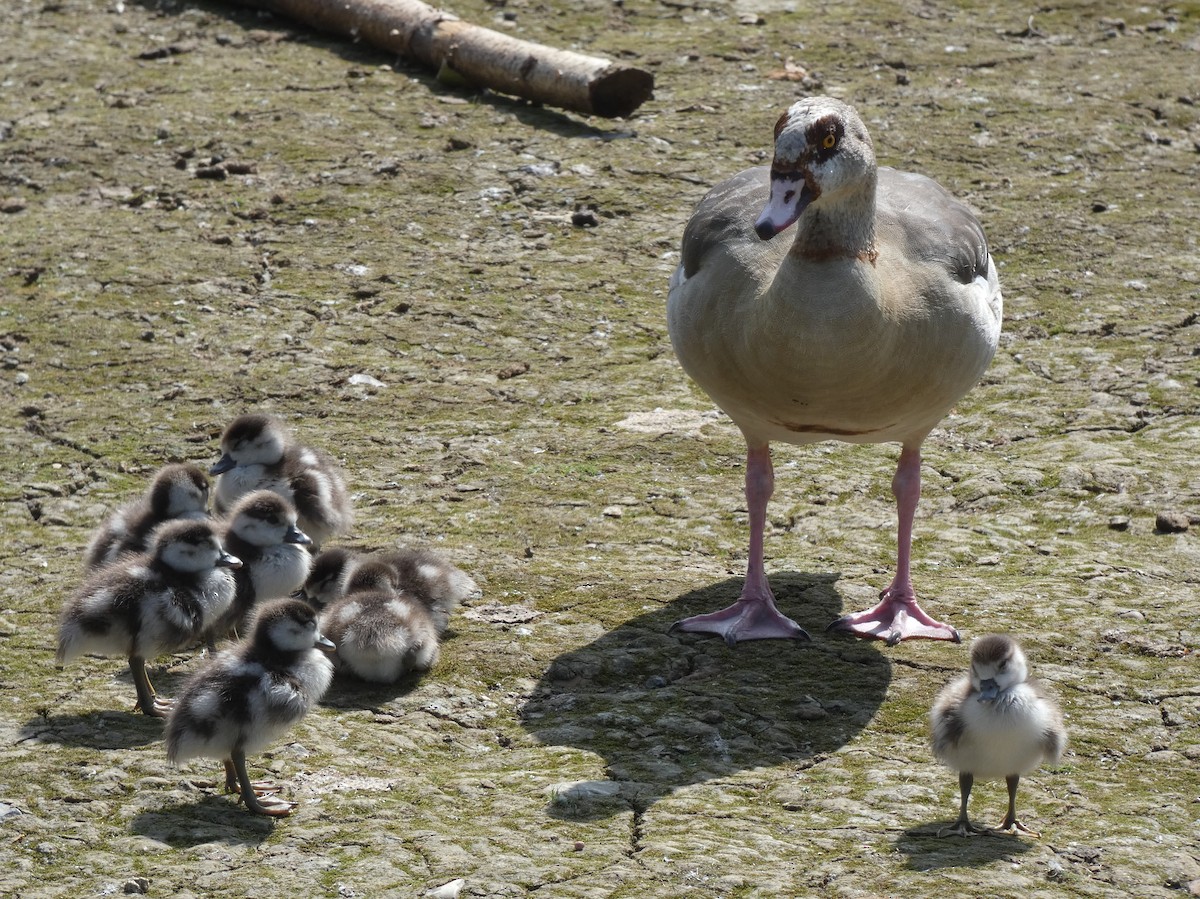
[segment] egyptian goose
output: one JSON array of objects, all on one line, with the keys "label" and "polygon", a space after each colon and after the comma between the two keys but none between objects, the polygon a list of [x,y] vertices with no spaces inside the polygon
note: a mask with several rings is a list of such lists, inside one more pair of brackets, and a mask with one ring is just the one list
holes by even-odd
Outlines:
[{"label": "egyptian goose", "polygon": [[[946,686],[937,697],[930,713],[931,746],[937,759],[959,773],[961,804],[957,822],[939,832],[940,836],[1016,830],[1038,836],[1016,818],[1015,801],[1020,777],[1044,762],[1056,764],[1061,757],[1068,737],[1058,707],[1028,675],[1027,659],[1016,641],[1005,635],[989,635],[973,641],[969,672]],[[999,828],[980,828],[968,821],[967,806],[974,778],[1007,780],[1009,810]]]},{"label": "egyptian goose", "polygon": [[93,536],[85,553],[85,568],[93,570],[115,560],[125,553],[141,553],[147,550],[153,531],[166,521],[177,519],[203,519],[207,517],[209,490],[208,477],[201,468],[191,463],[167,464],[158,471],[144,495],[120,508],[108,518]]},{"label": "egyptian goose", "polygon": [[390,589],[410,595],[424,605],[431,615],[440,639],[447,630],[451,613],[464,600],[481,596],[479,588],[473,579],[438,552],[425,548],[406,547],[359,554],[349,549],[331,548],[322,552],[316,559],[304,589],[305,598],[317,608],[322,608],[344,595],[358,566],[365,563],[382,563],[389,570],[388,585]]},{"label": "egyptian goose", "polygon": [[149,554],[126,555],[93,573],[67,601],[62,611],[56,660],[59,667],[85,653],[126,656],[138,698],[138,707],[146,716],[165,717],[171,706],[170,700],[156,698],[144,666],[147,659],[190,647],[233,603],[236,587],[230,568],[240,567],[241,562],[224,550],[214,525],[206,521],[180,520],[165,523],[156,531]]},{"label": "egyptian goose", "polygon": [[210,469],[210,474],[217,475],[214,504],[219,513],[225,514],[240,497],[255,490],[266,489],[278,493],[294,505],[299,517],[299,526],[312,540],[314,548],[318,549],[332,535],[348,533],[353,519],[351,502],[342,475],[330,458],[317,450],[292,442],[282,422],[270,415],[248,414],[237,417],[224,431],[221,440],[222,457]]},{"label": "egyptian goose", "polygon": [[199,756],[224,760],[227,791],[239,793],[250,812],[282,818],[297,806],[274,795],[278,787],[249,779],[244,756],[262,751],[306,715],[317,704],[330,685],[334,667],[325,652],[334,647],[320,632],[315,611],[301,600],[287,599],[268,603],[259,609],[249,638],[212,658],[209,664],[194,674],[182,688],[166,725],[165,738],[168,760],[177,765]]},{"label": "egyptian goose", "polygon": [[429,609],[413,594],[393,587],[395,572],[388,564],[378,561],[363,561],[355,566],[345,585],[345,594],[325,608],[320,614],[321,628],[336,645],[339,669],[366,681],[381,683],[394,683],[409,672],[426,672],[438,661],[440,633]]},{"label": "egyptian goose", "polygon": [[312,564],[312,557],[307,548],[312,541],[297,525],[297,514],[292,504],[270,490],[258,490],[244,496],[236,502],[224,524],[223,544],[242,561],[242,566],[235,573],[237,591],[232,605],[211,627],[208,636],[211,649],[216,639],[237,633],[244,633],[256,605],[268,600],[288,597],[303,587]]},{"label": "egyptian goose", "polygon": [[[840,618],[829,627],[894,643],[909,638],[960,640],[956,629],[929,616],[918,605],[909,574],[912,526],[920,488],[921,445],[928,434],[982,375],[997,348],[1003,304],[996,269],[979,221],[969,208],[927,177],[877,167],[870,135],[855,110],[837,99],[816,96],[793,104],[777,122],[772,166],[745,170],[710,190],[687,223],[682,242],[682,263],[670,279],[668,318],[671,341],[684,369],[740,427],[748,447],[745,486],[750,528],[747,576],[740,598],[725,610],[676,622],[676,630],[716,633],[732,644],[744,639],[809,637],[801,627],[778,611],[765,572],[763,554],[766,508],[774,486],[770,441],[803,444],[831,439],[855,443],[900,442],[901,449],[892,487],[899,513],[896,575],[874,608]],[[777,237],[794,224],[791,238]]]}]

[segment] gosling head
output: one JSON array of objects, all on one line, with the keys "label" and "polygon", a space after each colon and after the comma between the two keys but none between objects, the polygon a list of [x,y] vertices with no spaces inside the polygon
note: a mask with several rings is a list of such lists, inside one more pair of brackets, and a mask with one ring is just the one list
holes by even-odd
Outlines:
[{"label": "gosling head", "polygon": [[1015,640],[1006,635],[988,635],[976,639],[972,645],[970,676],[972,686],[981,701],[987,703],[993,702],[1016,686],[1024,682],[1028,676],[1028,666],[1022,650]]}]

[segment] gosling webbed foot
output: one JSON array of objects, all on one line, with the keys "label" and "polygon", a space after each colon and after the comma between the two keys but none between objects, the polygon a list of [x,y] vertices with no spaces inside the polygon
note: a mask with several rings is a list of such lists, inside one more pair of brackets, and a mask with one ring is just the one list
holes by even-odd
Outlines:
[{"label": "gosling webbed foot", "polygon": [[240,798],[251,812],[272,817],[286,817],[297,807],[298,803],[286,800],[270,794],[261,796],[254,793],[244,794]]},{"label": "gosling webbed foot", "polygon": [[1035,838],[1040,838],[1040,833],[1028,827],[1014,817],[1006,817],[998,827],[989,829],[994,833],[1012,834],[1023,833]]},{"label": "gosling webbed foot", "polygon": [[978,826],[971,823],[968,819],[960,818],[954,824],[941,828],[936,835],[940,838],[951,836],[968,837],[992,832],[991,828]]}]

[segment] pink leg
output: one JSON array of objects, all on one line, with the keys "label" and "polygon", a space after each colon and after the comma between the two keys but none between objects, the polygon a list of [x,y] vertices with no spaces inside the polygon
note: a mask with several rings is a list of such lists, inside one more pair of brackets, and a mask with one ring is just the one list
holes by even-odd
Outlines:
[{"label": "pink leg", "polygon": [[918,605],[912,585],[910,571],[911,543],[914,517],[920,493],[920,443],[903,446],[892,485],[898,509],[897,559],[896,574],[890,586],[881,593],[881,601],[872,609],[844,616],[831,624],[826,630],[845,630],[857,636],[884,640],[891,646],[903,640],[919,638],[962,642],[956,629],[929,616]]},{"label": "pink leg", "polygon": [[808,640],[809,636],[801,627],[778,611],[765,574],[764,557],[764,537],[767,505],[773,492],[774,481],[769,445],[763,444],[748,447],[745,491],[749,516],[750,536],[746,579],[741,596],[734,604],[720,611],[692,617],[675,622],[670,630],[710,633],[722,636],[731,648],[740,640],[780,638]]}]

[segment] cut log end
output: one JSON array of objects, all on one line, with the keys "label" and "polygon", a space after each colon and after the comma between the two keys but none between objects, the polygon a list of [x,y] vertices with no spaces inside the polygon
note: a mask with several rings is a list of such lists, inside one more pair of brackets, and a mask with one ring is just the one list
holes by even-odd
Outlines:
[{"label": "cut log end", "polygon": [[614,66],[608,71],[596,77],[589,85],[589,95],[592,112],[599,116],[609,118],[626,117],[653,96],[654,80],[652,73],[640,69]]}]

